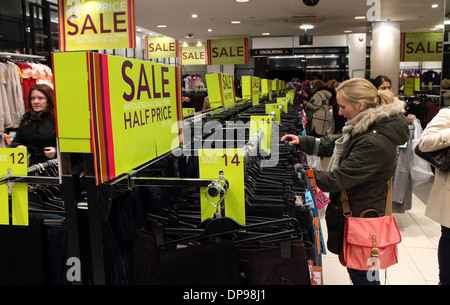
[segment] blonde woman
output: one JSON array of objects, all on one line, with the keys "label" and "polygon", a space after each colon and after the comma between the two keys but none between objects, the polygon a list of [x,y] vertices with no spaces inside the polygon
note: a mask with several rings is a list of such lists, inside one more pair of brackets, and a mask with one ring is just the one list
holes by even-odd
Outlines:
[{"label": "blonde woman", "polygon": [[[365,209],[376,209],[380,215],[384,215],[389,179],[393,176],[396,165],[397,155],[397,147],[405,143],[409,138],[408,122],[404,114],[404,102],[395,98],[392,92],[378,90],[367,80],[360,78],[355,78],[342,82],[336,90],[339,109],[339,114],[344,116],[347,120],[341,136],[337,139],[333,139],[327,136],[317,139],[311,136],[299,136],[288,134],[282,137],[282,141],[290,140],[289,143],[299,145],[300,150],[308,154],[315,152],[321,157],[332,157],[327,171],[314,171],[317,186],[324,192],[330,192],[331,203],[327,206],[326,217],[328,232],[327,246],[329,251],[336,254],[341,253],[343,240],[344,219],[340,197],[341,190],[347,190],[349,203],[353,216],[358,217]],[[367,271],[347,269],[354,284],[379,284],[379,281],[370,281],[367,277]]]}]

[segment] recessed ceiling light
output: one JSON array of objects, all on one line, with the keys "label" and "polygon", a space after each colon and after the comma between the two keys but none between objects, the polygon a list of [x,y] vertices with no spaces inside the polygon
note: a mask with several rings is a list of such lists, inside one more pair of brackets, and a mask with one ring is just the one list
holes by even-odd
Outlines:
[{"label": "recessed ceiling light", "polygon": [[206,31],[211,32],[212,32],[212,29],[209,29]]},{"label": "recessed ceiling light", "polygon": [[242,21],[234,20],[230,22],[233,24],[240,24],[241,22]]},{"label": "recessed ceiling light", "polygon": [[245,2],[249,2],[249,0],[236,0],[236,2],[241,3]]},{"label": "recessed ceiling light", "polygon": [[309,24],[305,24],[298,27],[301,29],[306,30],[313,29],[314,27],[314,26]]},{"label": "recessed ceiling light", "polygon": [[197,18],[199,16],[196,14],[192,14],[192,18]]},{"label": "recessed ceiling light", "polygon": [[359,20],[366,19],[366,16],[355,16],[354,19]]},{"label": "recessed ceiling light", "polygon": [[439,29],[443,29],[444,27],[444,25],[442,24],[438,25],[436,25],[435,28]]},{"label": "recessed ceiling light", "polygon": [[436,4],[432,4],[431,6],[432,8],[436,8],[440,5]]},{"label": "recessed ceiling light", "polygon": [[264,36],[267,36],[271,34],[267,32],[266,32],[261,34]]},{"label": "recessed ceiling light", "polygon": [[353,31],[351,30],[345,30],[342,32],[347,33],[351,33]]},{"label": "recessed ceiling light", "polygon": [[166,28],[167,26],[168,25],[164,25],[160,24],[162,25],[157,25],[158,28]]}]

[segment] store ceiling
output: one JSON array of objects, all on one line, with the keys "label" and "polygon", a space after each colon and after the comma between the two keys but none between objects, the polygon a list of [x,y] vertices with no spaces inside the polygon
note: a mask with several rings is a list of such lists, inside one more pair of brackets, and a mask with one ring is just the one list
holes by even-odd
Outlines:
[{"label": "store ceiling", "polygon": [[[232,37],[263,37],[262,33],[270,32],[270,36],[296,36],[305,33],[298,27],[304,23],[313,24],[316,28],[308,30],[308,34],[317,35],[332,35],[343,34],[343,30],[350,30],[354,33],[366,33],[370,26],[371,22],[367,20],[355,20],[354,16],[366,16],[368,10],[374,6],[365,3],[375,3],[379,0],[320,0],[316,6],[310,7],[305,5],[302,0],[253,0],[243,3],[239,3],[234,0],[135,0],[137,26],[164,35],[176,38],[181,42],[193,42]],[[444,0],[380,0],[380,20],[401,21],[401,32],[428,32],[437,25],[443,23],[444,15]],[[241,24],[231,24],[231,20],[240,20]],[[157,28],[161,24],[167,25],[167,28]],[[439,8],[432,8],[431,4],[438,4]],[[199,16],[195,19],[190,16],[195,13]],[[193,38],[184,38],[190,33]]]}]

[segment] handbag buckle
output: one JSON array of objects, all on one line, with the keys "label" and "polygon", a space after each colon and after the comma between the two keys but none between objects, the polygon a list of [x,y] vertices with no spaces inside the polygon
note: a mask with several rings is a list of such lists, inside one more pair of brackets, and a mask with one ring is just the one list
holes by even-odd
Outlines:
[{"label": "handbag buckle", "polygon": [[372,235],[372,249],[371,254],[372,252],[372,257],[378,257],[379,255],[379,250],[377,246],[377,242],[376,237],[375,235]]}]

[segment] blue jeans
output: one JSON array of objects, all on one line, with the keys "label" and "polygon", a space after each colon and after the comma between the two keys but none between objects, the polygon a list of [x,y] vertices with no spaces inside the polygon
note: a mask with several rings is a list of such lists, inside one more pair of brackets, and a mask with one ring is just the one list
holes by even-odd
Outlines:
[{"label": "blue jeans", "polygon": [[450,228],[445,227],[441,225],[441,230],[442,234],[439,242],[438,251],[439,274],[441,284],[446,285],[450,285]]},{"label": "blue jeans", "polygon": [[373,270],[369,271],[363,270],[359,270],[348,268],[347,269],[353,284],[356,285],[380,285],[379,274],[379,270]]}]

